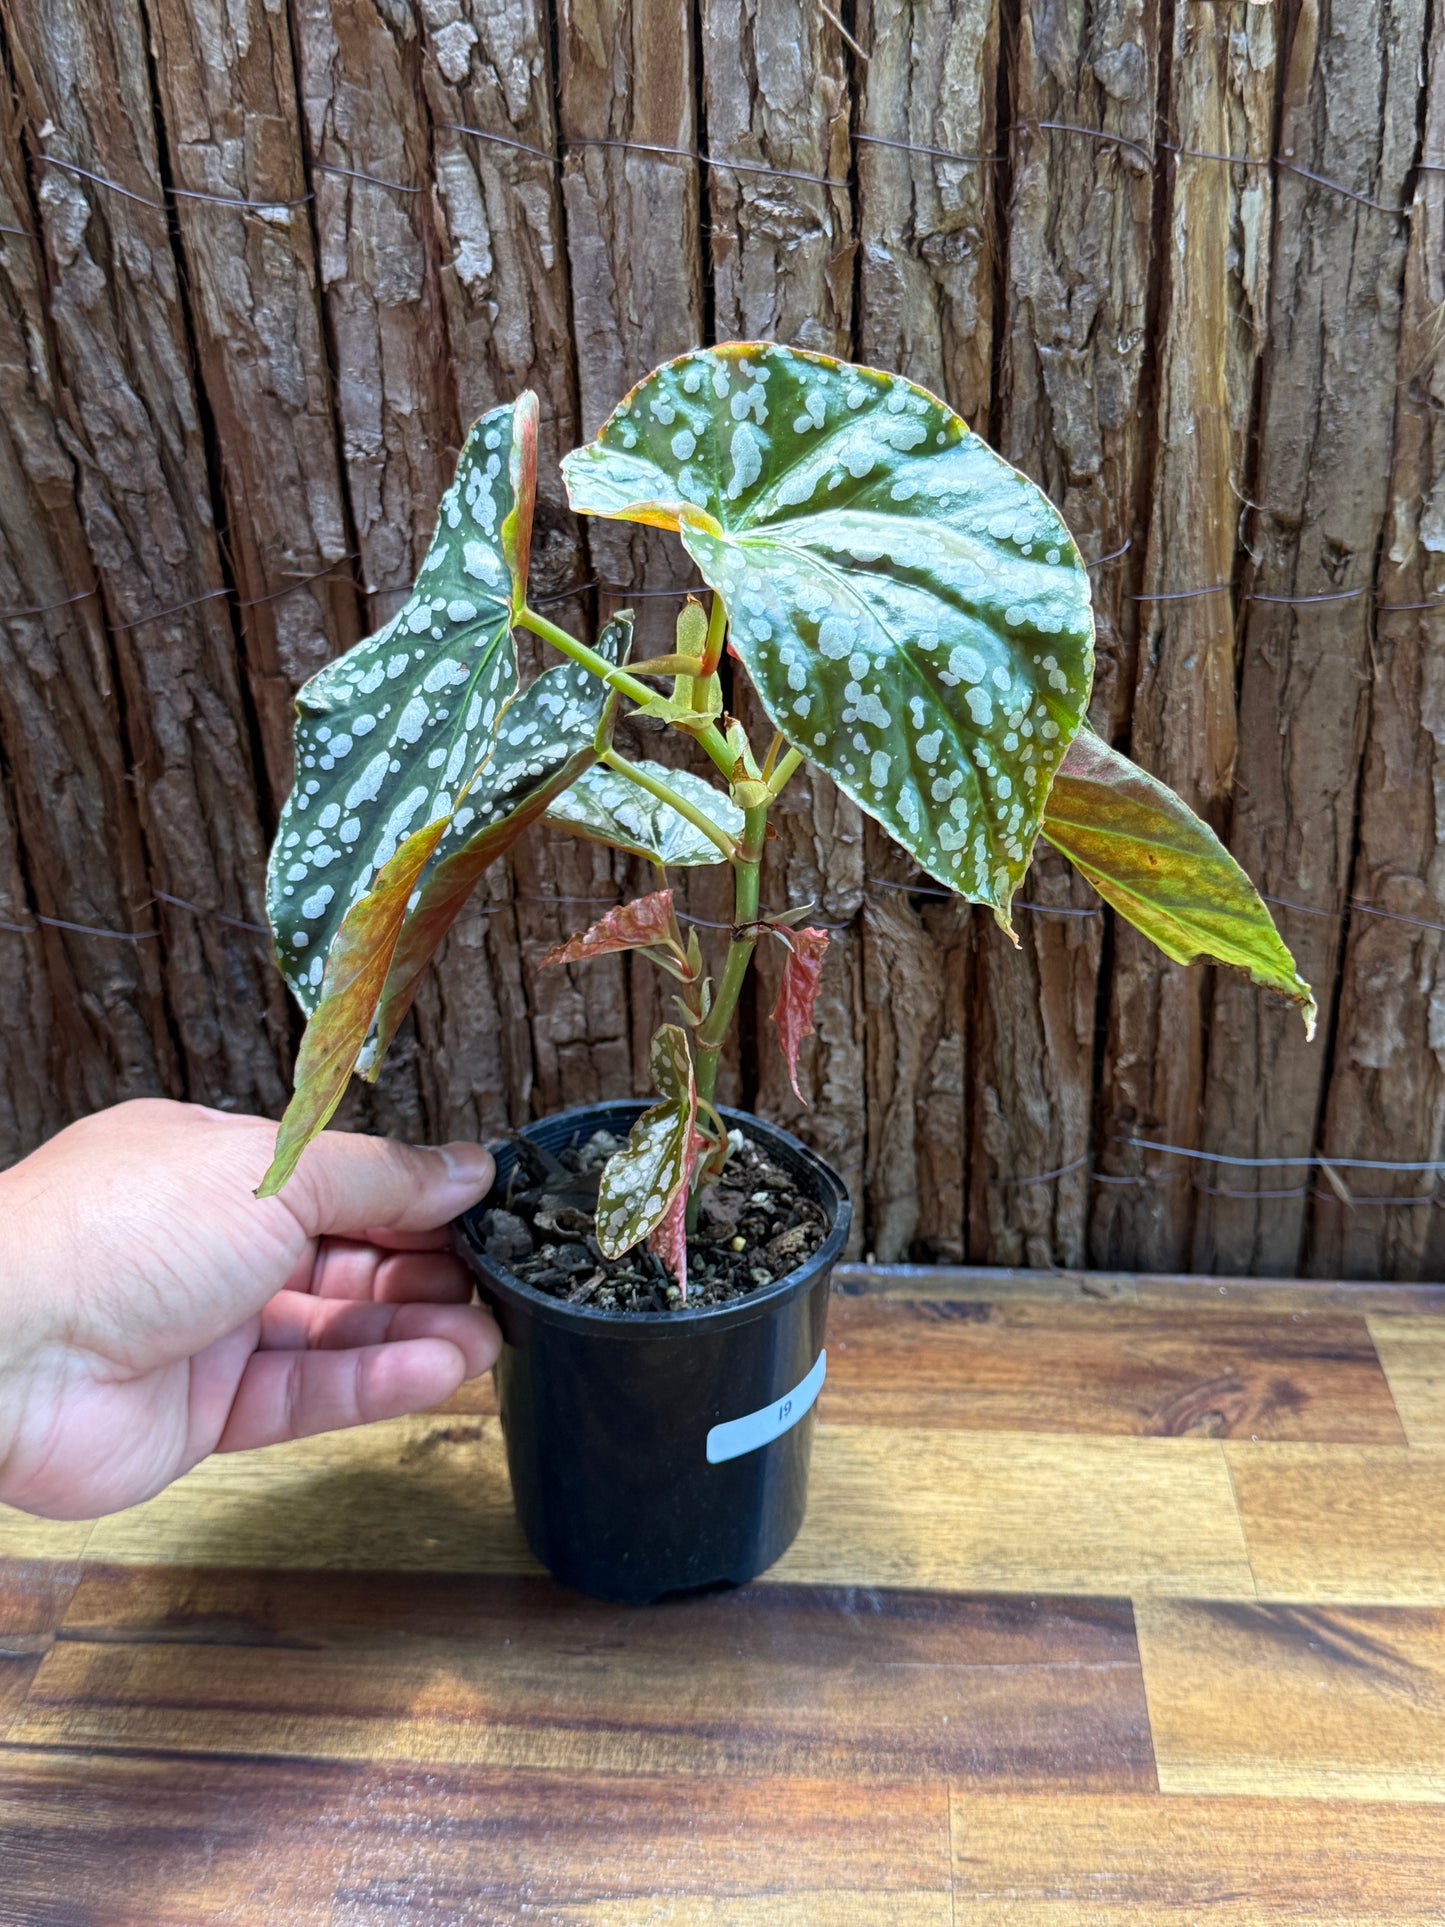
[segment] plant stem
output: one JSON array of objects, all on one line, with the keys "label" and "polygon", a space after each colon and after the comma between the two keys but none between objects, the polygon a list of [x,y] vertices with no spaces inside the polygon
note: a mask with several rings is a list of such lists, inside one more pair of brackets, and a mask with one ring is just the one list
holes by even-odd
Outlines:
[{"label": "plant stem", "polygon": [[[698,678],[698,689],[704,685],[706,676],[717,672],[724,646],[726,629],[726,611],[722,596],[714,589],[711,601],[708,627],[703,656],[703,675]],[[694,706],[701,708],[696,687],[694,693]]]},{"label": "plant stem", "polygon": [[600,760],[608,767],[621,774],[681,815],[711,840],[727,861],[733,861],[738,851],[731,837],[702,810],[672,789],[669,785],[636,767],[614,750],[603,751]]},{"label": "plant stem", "polygon": [[523,609],[516,617],[517,626],[525,627],[639,705],[648,705],[656,693],[624,670],[607,662],[604,657],[528,607]]},{"label": "plant stem", "polygon": [[761,860],[766,831],[768,805],[745,812],[743,835],[734,858],[734,930],[725,959],[722,975],[708,1016],[696,1036],[696,1079],[699,1096],[713,1100],[722,1045],[736,1011],[738,1000],[756,944],[755,927],[759,909]]},{"label": "plant stem", "polygon": [[803,752],[795,748],[790,748],[780,759],[767,780],[772,794],[776,797],[781,791],[804,760]]}]

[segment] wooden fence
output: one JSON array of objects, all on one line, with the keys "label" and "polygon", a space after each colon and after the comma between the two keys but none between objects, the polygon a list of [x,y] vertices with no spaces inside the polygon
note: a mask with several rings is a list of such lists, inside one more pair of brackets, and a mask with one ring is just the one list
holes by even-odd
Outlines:
[{"label": "wooden fence", "polygon": [[[639,592],[648,654],[662,648],[688,573],[664,537],[568,517],[554,464],[655,361],[703,340],[765,335],[894,367],[939,391],[1057,499],[1094,566],[1100,644],[1094,722],[1190,798],[1270,896],[1323,1009],[1313,1046],[1290,1011],[1243,983],[1163,964],[1050,856],[1028,878],[1017,953],[982,914],[931,893],[889,841],[822,781],[789,789],[765,884],[773,906],[813,899],[837,930],[799,1109],[768,1046],[769,961],[725,1093],[798,1127],[850,1176],[865,1249],[893,1258],[1401,1277],[1445,1274],[1435,1161],[1445,1142],[1445,449],[1436,351],[1445,305],[1445,13],[1421,0],[859,0],[838,20],[809,0],[325,0],[0,0],[0,970],[0,1160],[17,1155],[79,1111],[143,1091],[277,1113],[297,1032],[260,932],[265,839],[288,781],[289,700],[296,683],[391,613],[408,583],[466,421],[528,384],[541,395],[545,475],[534,586],[579,626]],[[618,960],[537,975],[537,953],[614,898],[627,869],[593,846],[533,834],[453,934],[393,1064],[349,1116],[412,1137],[491,1131],[560,1104],[640,1089],[659,987]],[[723,916],[715,877],[691,884],[693,915]]]}]

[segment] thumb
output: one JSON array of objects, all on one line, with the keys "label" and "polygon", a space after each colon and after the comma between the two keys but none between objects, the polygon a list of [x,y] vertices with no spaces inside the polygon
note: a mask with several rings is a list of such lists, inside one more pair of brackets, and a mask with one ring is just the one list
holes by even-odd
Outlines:
[{"label": "thumb", "polygon": [[309,1144],[281,1198],[308,1236],[357,1235],[377,1228],[413,1232],[438,1228],[479,1201],[490,1188],[496,1171],[490,1153],[480,1144],[460,1141],[433,1148],[358,1134],[326,1131]]}]

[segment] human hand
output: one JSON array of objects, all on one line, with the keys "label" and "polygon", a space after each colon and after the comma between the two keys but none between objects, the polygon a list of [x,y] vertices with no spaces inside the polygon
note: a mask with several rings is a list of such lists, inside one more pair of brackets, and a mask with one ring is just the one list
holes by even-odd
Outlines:
[{"label": "human hand", "polygon": [[416,1411],[437,1403],[493,1364],[501,1339],[491,1315],[470,1303],[471,1281],[449,1249],[446,1222],[484,1195],[494,1175],[490,1154],[474,1143],[432,1149],[329,1131],[312,1143],[281,1197],[253,1197],[274,1149],[275,1123],[162,1100],[136,1100],[76,1122],[0,1178],[0,1501],[54,1518],[86,1518],[142,1502],[212,1452],[246,1449]]}]

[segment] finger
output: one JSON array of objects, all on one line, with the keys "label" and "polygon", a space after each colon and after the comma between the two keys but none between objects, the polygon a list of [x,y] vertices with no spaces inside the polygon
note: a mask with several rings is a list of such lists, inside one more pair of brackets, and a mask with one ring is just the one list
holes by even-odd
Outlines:
[{"label": "finger", "polygon": [[394,1252],[353,1241],[330,1239],[321,1242],[308,1274],[293,1274],[284,1288],[330,1299],[373,1300],[396,1303],[419,1300],[465,1304],[473,1294],[470,1277],[460,1260],[447,1251]]},{"label": "finger", "polygon": [[410,1414],[437,1405],[456,1391],[466,1375],[467,1363],[461,1350],[446,1338],[423,1337],[342,1351],[255,1352],[244,1372],[218,1445],[218,1451],[245,1450]]},{"label": "finger", "polygon": [[323,1300],[304,1293],[279,1293],[261,1314],[258,1348],[263,1351],[346,1350],[423,1338],[446,1339],[464,1356],[467,1377],[478,1376],[494,1363],[500,1347],[500,1335],[492,1316],[479,1306],[423,1303],[392,1304],[336,1299]]},{"label": "finger", "polygon": [[477,1202],[490,1188],[495,1173],[492,1158],[483,1146],[462,1141],[431,1149],[363,1135],[326,1131],[310,1144],[280,1198],[308,1236],[333,1235],[357,1237],[372,1229],[414,1232],[438,1228]]}]

